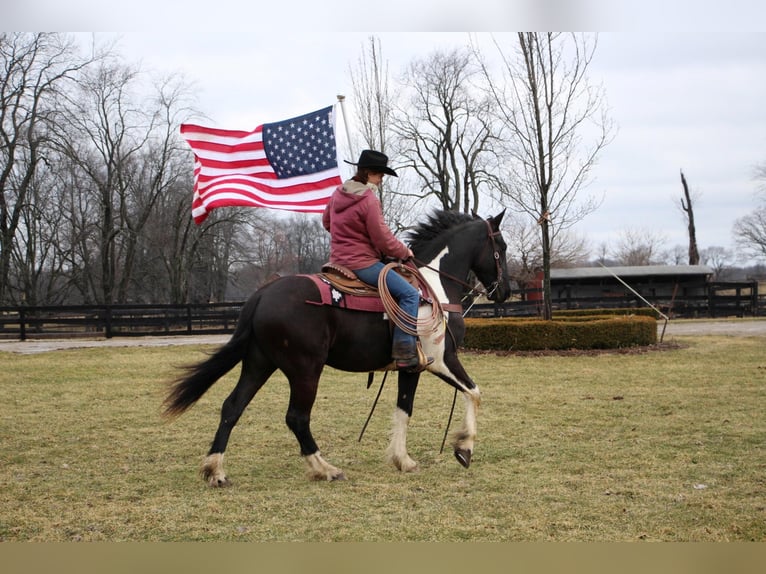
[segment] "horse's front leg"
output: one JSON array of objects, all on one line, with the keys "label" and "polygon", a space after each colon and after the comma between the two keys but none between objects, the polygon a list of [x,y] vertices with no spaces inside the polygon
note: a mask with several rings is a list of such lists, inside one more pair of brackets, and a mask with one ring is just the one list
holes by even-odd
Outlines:
[{"label": "horse's front leg", "polygon": [[419,379],[419,373],[409,373],[405,371],[399,371],[398,378],[398,392],[396,409],[394,413],[392,435],[387,451],[388,460],[402,472],[411,472],[417,468],[417,463],[411,459],[407,452],[406,442],[408,425],[413,411],[414,398]]},{"label": "horse's front leg", "polygon": [[475,386],[472,388],[466,389],[463,393],[465,404],[465,415],[462,428],[456,431],[453,435],[453,444],[454,454],[459,463],[467,469],[470,465],[471,459],[474,448],[474,444],[477,432],[477,416],[481,398],[479,388]]}]

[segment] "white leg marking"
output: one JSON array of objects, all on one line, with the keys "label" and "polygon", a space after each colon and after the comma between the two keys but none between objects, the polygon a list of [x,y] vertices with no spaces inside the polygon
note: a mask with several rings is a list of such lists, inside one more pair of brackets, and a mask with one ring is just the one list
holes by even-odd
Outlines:
[{"label": "white leg marking", "polygon": [[224,453],[215,453],[209,455],[204,459],[201,470],[202,478],[212,487],[221,487],[228,486],[231,484],[224,471],[223,462]]},{"label": "white leg marking", "polygon": [[394,413],[391,440],[387,452],[387,458],[399,470],[405,472],[411,472],[417,468],[417,463],[408,456],[406,445],[407,432],[409,421],[409,417],[406,412],[397,407]]},{"label": "white leg marking", "polygon": [[463,394],[466,410],[462,429],[455,432],[453,436],[455,449],[463,449],[472,453],[477,432],[477,418],[478,410],[481,400],[481,396],[478,387],[466,391]]},{"label": "white leg marking", "polygon": [[312,480],[325,480],[329,481],[340,480],[345,480],[345,476],[342,471],[326,462],[318,451],[316,453],[304,457],[304,458],[308,467],[307,475]]}]

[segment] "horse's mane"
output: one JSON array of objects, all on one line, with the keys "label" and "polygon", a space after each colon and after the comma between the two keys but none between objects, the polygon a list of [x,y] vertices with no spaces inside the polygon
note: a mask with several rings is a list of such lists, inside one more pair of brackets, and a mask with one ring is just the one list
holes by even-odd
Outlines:
[{"label": "horse's mane", "polygon": [[408,243],[413,251],[419,251],[429,244],[437,237],[448,231],[461,225],[478,219],[478,216],[460,212],[443,210],[438,210],[429,215],[426,221],[418,223],[415,227],[408,232]]}]

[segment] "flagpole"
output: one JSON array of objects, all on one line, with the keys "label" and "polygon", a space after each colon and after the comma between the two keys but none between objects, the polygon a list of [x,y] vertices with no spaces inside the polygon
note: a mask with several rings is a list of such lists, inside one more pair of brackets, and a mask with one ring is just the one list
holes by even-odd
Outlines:
[{"label": "flagpole", "polygon": [[344,107],[345,96],[340,93],[337,97],[338,102],[339,102],[343,118],[343,121],[346,133],[348,149],[348,151],[352,153],[353,157],[353,151],[351,148],[352,146],[348,123],[346,118],[345,105]]}]

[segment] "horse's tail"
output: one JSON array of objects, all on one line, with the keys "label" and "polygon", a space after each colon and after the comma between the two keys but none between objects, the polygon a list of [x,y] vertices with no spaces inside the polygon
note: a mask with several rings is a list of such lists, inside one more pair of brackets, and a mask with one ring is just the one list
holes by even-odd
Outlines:
[{"label": "horse's tail", "polygon": [[197,364],[185,367],[185,373],[170,383],[170,391],[164,402],[164,415],[169,416],[180,415],[200,399],[213,384],[244,359],[252,333],[252,327],[251,322],[257,298],[253,298],[245,304],[240,314],[235,331],[229,341],[207,359]]}]

